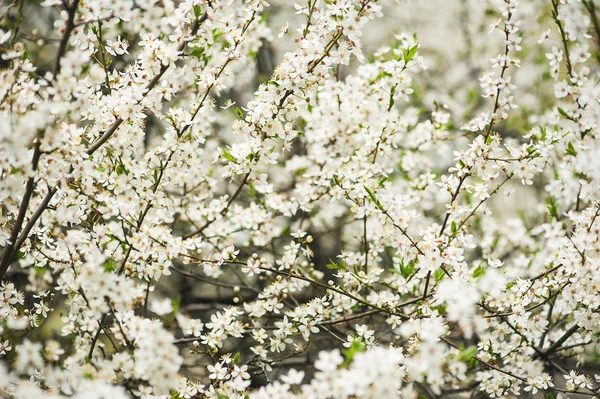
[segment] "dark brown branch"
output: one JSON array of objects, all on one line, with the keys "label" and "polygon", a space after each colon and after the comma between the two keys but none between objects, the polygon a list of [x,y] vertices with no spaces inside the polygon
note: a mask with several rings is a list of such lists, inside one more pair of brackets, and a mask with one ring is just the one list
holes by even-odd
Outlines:
[{"label": "dark brown branch", "polygon": [[0,261],[0,279],[3,278],[13,258],[19,247],[16,244],[17,238],[24,220],[35,186],[35,175],[41,154],[40,145],[41,147],[40,136],[38,133],[32,159],[32,175],[27,181],[23,198],[20,205],[18,214],[11,230],[10,239],[10,243],[6,245],[2,253],[2,257]]}]

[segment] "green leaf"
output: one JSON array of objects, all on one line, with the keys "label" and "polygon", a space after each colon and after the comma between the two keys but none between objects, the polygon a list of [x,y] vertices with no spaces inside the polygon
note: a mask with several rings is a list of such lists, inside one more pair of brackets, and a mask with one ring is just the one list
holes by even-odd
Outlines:
[{"label": "green leaf", "polygon": [[363,186],[365,190],[366,191],[373,202],[380,210],[383,210],[383,207],[374,194],[367,186]]},{"label": "green leaf", "polygon": [[410,261],[409,263],[405,265],[404,262],[400,263],[400,272],[403,277],[406,278],[410,277],[412,275],[415,268],[415,263],[414,261]]},{"label": "green leaf", "polygon": [[234,365],[238,363],[240,358],[240,353],[241,352],[237,351],[232,361]]},{"label": "green leaf", "polygon": [[353,359],[356,354],[362,352],[365,348],[365,344],[357,340],[353,340],[351,345],[348,349],[344,351],[345,359],[343,363],[342,362],[342,367],[347,367],[351,363]]},{"label": "green leaf", "polygon": [[374,80],[370,82],[371,84],[376,82],[385,77],[391,77],[392,75],[388,72],[382,71],[376,76]]},{"label": "green leaf", "polygon": [[568,118],[568,114],[563,109],[559,107],[557,107],[557,109],[560,115],[564,116],[564,117]]},{"label": "green leaf", "polygon": [[479,265],[473,272],[472,274],[473,278],[477,278],[485,274],[486,270],[485,269],[482,265]]},{"label": "green leaf", "polygon": [[347,269],[347,268],[343,262],[341,265],[339,265],[334,261],[330,258],[329,259],[329,263],[325,266],[329,269],[336,270],[341,270],[346,271]]},{"label": "green leaf", "polygon": [[224,31],[218,30],[220,29],[215,28],[212,32],[213,36],[213,40],[216,41],[217,41],[218,38],[224,34]]},{"label": "green leaf", "polygon": [[257,200],[257,192],[254,184],[252,181],[248,181],[248,186],[249,188],[248,195],[251,199],[256,200]]},{"label": "green leaf", "polygon": [[419,44],[415,44],[415,45],[408,49],[409,50],[403,49],[404,56],[404,60],[407,65],[408,63],[408,62],[412,60],[417,53]]},{"label": "green leaf", "polygon": [[438,282],[442,280],[445,274],[443,270],[441,269],[439,269],[434,272],[434,278],[436,282]]},{"label": "green leaf", "polygon": [[574,147],[571,141],[567,144],[566,155],[572,156],[576,156],[577,154],[577,152]]},{"label": "green leaf", "polygon": [[473,89],[471,89],[467,91],[467,103],[470,104],[474,103],[479,97],[479,92]]},{"label": "green leaf", "polygon": [[463,362],[467,362],[471,360],[472,358],[476,356],[477,352],[477,349],[474,345],[463,350],[461,350],[458,356],[458,360]]},{"label": "green leaf", "polygon": [[225,148],[224,149],[223,147],[222,152],[223,157],[232,162],[237,162],[235,157]]},{"label": "green leaf", "polygon": [[111,258],[109,258],[104,267],[105,272],[112,272],[116,270],[117,268],[116,262]]},{"label": "green leaf", "polygon": [[466,192],[465,193],[465,197],[464,195],[465,202],[469,205],[473,204],[472,203],[472,197],[470,193]]},{"label": "green leaf", "polygon": [[204,54],[205,53],[203,48],[199,47],[194,47],[190,53],[188,54],[191,56],[199,59],[203,58]]},{"label": "green leaf", "polygon": [[244,117],[242,110],[238,107],[234,107],[233,110],[236,115],[239,119],[243,119]]},{"label": "green leaf", "polygon": [[193,7],[193,11],[196,18],[199,18],[201,14],[202,14],[200,5],[194,5]]},{"label": "green leaf", "polygon": [[260,19],[258,21],[259,24],[264,22],[268,20],[269,16],[270,16],[269,13],[265,12],[264,12],[260,15]]},{"label": "green leaf", "polygon": [[556,219],[557,220],[559,219],[559,215],[558,210],[559,207],[553,197],[549,196],[546,200],[546,205],[550,215]]},{"label": "green leaf", "polygon": [[172,312],[173,314],[177,314],[179,311],[181,299],[181,297],[182,296],[178,295],[172,299],[171,303],[173,311]]}]

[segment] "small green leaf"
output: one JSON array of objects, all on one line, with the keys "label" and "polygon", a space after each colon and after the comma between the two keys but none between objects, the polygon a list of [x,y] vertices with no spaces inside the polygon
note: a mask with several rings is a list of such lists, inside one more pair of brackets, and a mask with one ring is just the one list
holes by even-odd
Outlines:
[{"label": "small green leaf", "polygon": [[445,274],[443,270],[441,269],[439,269],[434,272],[434,278],[436,282],[438,282],[442,280]]},{"label": "small green leaf", "polygon": [[348,349],[344,351],[345,359],[343,363],[342,362],[342,367],[347,367],[352,361],[356,354],[362,352],[365,348],[365,344],[357,340],[353,340],[351,345]]},{"label": "small green leaf", "polygon": [[479,92],[473,89],[471,89],[467,91],[467,103],[470,104],[474,103],[479,97]]},{"label": "small green leaf", "polygon": [[330,258],[329,259],[329,263],[325,266],[329,269],[336,270],[341,270],[346,271],[347,269],[347,268],[343,262],[341,265],[339,265],[334,261]]},{"label": "small green leaf", "polygon": [[473,278],[477,278],[485,274],[485,270],[486,271],[484,267],[481,266],[483,265],[479,265],[473,272],[472,274]]},{"label": "small green leaf", "polygon": [[248,190],[248,195],[251,199],[256,200],[257,200],[257,193],[256,188],[253,182],[249,180],[248,184],[249,192]]},{"label": "small green leaf", "polygon": [[240,353],[238,350],[234,356],[234,357],[232,361],[234,365],[238,363],[240,358]]},{"label": "small green leaf", "polygon": [[551,216],[557,220],[559,219],[558,206],[556,202],[553,197],[549,196],[546,200],[546,204],[548,211]]},{"label": "small green leaf", "polygon": [[470,193],[466,192],[464,197],[465,201],[468,205],[471,205],[472,203],[472,197]]},{"label": "small green leaf", "polygon": [[574,147],[571,141],[567,144],[566,155],[573,156],[573,157],[577,155],[577,152]]},{"label": "small green leaf", "polygon": [[404,264],[404,262],[400,263],[400,272],[403,277],[406,278],[410,277],[412,275],[415,268],[415,262],[411,260],[408,264]]},{"label": "small green leaf", "polygon": [[365,190],[368,194],[371,199],[376,206],[381,210],[383,209],[383,207],[374,194],[367,186],[363,186]]},{"label": "small green leaf", "polygon": [[203,58],[204,54],[205,53],[203,48],[199,47],[194,47],[190,53],[188,54],[191,56],[199,59]]},{"label": "small green leaf", "polygon": [[243,119],[244,117],[242,110],[238,107],[234,107],[233,110],[236,115],[239,119]]},{"label": "small green leaf", "polygon": [[236,162],[236,158],[225,148],[224,149],[223,147],[222,152],[223,157],[232,162]]},{"label": "small green leaf", "polygon": [[213,40],[216,41],[217,41],[218,38],[224,34],[224,31],[218,30],[220,29],[215,28],[212,32],[213,36]]},{"label": "small green leaf", "polygon": [[179,311],[181,299],[181,297],[182,296],[178,295],[177,296],[173,298],[171,302],[172,308],[173,309],[172,312],[173,314],[177,314]]},{"label": "small green leaf", "polygon": [[559,113],[560,114],[565,117],[568,118],[568,114],[563,109],[559,107],[557,107],[557,109]]},{"label": "small green leaf", "polygon": [[200,5],[193,5],[193,11],[196,18],[199,18],[201,14],[202,14]]},{"label": "small green leaf", "polygon": [[116,263],[113,258],[109,258],[104,267],[105,272],[112,272],[116,270],[117,269],[116,264]]},{"label": "small green leaf", "polygon": [[477,352],[477,348],[475,346],[471,346],[471,347],[461,350],[458,356],[458,360],[463,362],[467,362],[471,360],[472,358],[476,356]]},{"label": "small green leaf", "polygon": [[415,44],[415,45],[408,49],[403,49],[405,63],[407,63],[413,59],[416,54],[418,50],[418,44]]},{"label": "small green leaf", "polygon": [[382,71],[377,75],[371,83],[374,83],[385,77],[391,77],[392,75],[388,72]]}]

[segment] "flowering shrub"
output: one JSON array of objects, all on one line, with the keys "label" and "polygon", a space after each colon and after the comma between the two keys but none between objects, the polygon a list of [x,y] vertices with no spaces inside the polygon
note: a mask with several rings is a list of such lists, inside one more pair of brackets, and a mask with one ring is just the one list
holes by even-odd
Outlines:
[{"label": "flowering shrub", "polygon": [[[45,0],[40,4],[17,0],[1,10],[0,140],[0,392],[2,397],[141,398],[405,398],[478,395],[496,397],[530,394],[595,396],[600,390],[598,339],[600,332],[600,170],[598,127],[600,116],[600,27],[595,0],[463,0],[465,38],[465,47],[449,55],[396,25],[376,51],[362,49],[363,32],[376,32],[387,15],[411,6],[391,0],[218,0]],[[40,32],[46,19],[57,20],[47,38]]]}]

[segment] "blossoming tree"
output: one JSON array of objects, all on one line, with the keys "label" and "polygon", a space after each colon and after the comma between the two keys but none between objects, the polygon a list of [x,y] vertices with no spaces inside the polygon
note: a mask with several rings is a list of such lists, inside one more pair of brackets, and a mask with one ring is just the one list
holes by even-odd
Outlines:
[{"label": "blossoming tree", "polygon": [[[600,141],[600,26],[595,0],[463,0],[465,38],[459,52],[445,55],[397,25],[376,51],[363,50],[362,32],[377,32],[384,16],[402,12],[411,4],[389,0],[257,0],[46,0],[41,3],[16,0],[0,9],[0,202],[0,396],[20,398],[418,398],[534,395],[591,397],[600,393],[598,349],[600,322]],[[46,36],[42,21],[56,21]]]}]

